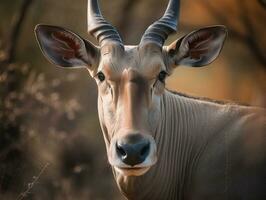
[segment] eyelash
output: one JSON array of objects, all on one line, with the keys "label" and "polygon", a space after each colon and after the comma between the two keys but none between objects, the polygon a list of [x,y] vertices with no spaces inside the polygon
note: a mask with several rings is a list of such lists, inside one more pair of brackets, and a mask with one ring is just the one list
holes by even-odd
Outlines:
[{"label": "eyelash", "polygon": [[100,81],[101,82],[103,82],[105,79],[105,75],[101,72],[100,72],[96,75],[97,77]]},{"label": "eyelash", "polygon": [[161,82],[164,83],[165,83],[165,80],[168,75],[169,74],[165,71],[161,71],[158,75],[157,79]]},{"label": "eyelash", "polygon": [[[168,75],[169,74],[165,71],[161,71],[158,75],[157,79],[161,82],[164,83],[165,83],[165,80]],[[105,79],[105,75],[101,72],[100,72],[96,75],[97,77],[100,81],[101,82],[103,82]]]}]

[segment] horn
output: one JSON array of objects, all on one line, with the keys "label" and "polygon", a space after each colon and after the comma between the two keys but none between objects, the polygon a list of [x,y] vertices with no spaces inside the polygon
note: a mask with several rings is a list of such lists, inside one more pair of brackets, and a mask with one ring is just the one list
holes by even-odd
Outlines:
[{"label": "horn", "polygon": [[179,16],[180,0],[170,0],[168,4],[168,6],[164,14],[160,19],[149,26],[142,37],[140,44],[140,46],[145,43],[148,42],[152,42],[157,44],[162,47],[164,43],[170,34],[177,31],[178,20]]},{"label": "horn", "polygon": [[99,8],[98,1],[99,0],[88,0],[88,7],[87,14],[88,20],[87,18],[88,28],[88,32],[97,39],[101,47],[105,45],[106,43],[111,42],[116,42],[123,46],[122,40],[121,40],[120,36],[114,27],[104,19]]}]

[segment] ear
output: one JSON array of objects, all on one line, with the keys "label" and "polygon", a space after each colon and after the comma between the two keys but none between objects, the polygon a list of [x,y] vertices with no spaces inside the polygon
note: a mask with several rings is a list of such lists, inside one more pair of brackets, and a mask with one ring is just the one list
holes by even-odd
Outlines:
[{"label": "ear", "polygon": [[98,65],[99,55],[99,49],[91,43],[83,39],[76,34],[70,31],[60,27],[47,25],[37,25],[35,28],[35,34],[40,47],[42,51],[46,58],[54,64],[63,67],[85,67],[91,69]]},{"label": "ear", "polygon": [[171,64],[175,66],[179,65],[183,65],[199,67],[210,64],[212,62],[217,58],[223,46],[225,39],[227,35],[227,30],[225,26],[213,26],[209,27],[203,28],[193,32],[174,42],[169,46],[167,47],[167,51],[169,59]]}]

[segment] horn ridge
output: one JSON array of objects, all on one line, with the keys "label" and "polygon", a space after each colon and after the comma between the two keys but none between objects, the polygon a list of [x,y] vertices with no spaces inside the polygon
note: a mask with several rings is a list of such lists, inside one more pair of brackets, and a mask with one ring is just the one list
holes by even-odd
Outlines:
[{"label": "horn ridge", "polygon": [[168,4],[167,8],[163,16],[158,20],[148,27],[143,36],[142,37],[140,44],[141,45],[147,42],[152,42],[156,43],[160,46],[162,46],[169,35],[177,31],[178,21],[179,14],[180,0],[170,0]]},{"label": "horn ridge", "polygon": [[123,47],[123,43],[119,34],[115,28],[109,23],[104,19],[99,8],[98,1],[99,0],[88,0],[88,12],[87,10],[88,18],[87,22],[88,24],[88,31],[91,35],[95,37],[98,42],[99,42],[100,46],[104,46],[106,43],[110,42],[114,42],[119,43]]}]

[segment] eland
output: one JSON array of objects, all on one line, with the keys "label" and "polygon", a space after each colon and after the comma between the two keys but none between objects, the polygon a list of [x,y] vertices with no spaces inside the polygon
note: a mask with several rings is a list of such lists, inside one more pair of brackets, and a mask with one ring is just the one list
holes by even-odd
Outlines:
[{"label": "eland", "polygon": [[196,200],[221,199],[228,199],[233,200],[242,199],[257,200],[266,198],[266,122],[264,109],[197,98],[170,91],[165,88],[165,79],[172,74],[173,70],[180,65],[195,67],[204,66],[214,61],[221,51],[227,32],[225,26],[212,26],[203,28],[185,35],[168,46],[163,45],[168,36],[177,30],[179,11],[179,0],[170,0],[164,15],[157,21],[148,27],[141,39],[139,45],[133,46],[124,45],[121,38],[115,28],[104,19],[100,11],[97,0],[88,0],[88,31],[100,42],[98,46],[67,29],[49,25],[37,25],[35,31],[39,45],[46,58],[56,65],[68,68],[86,68],[97,83],[98,89],[98,114],[106,146],[109,162],[112,168],[115,179],[120,190],[127,199],[163,200],[190,199]]}]

